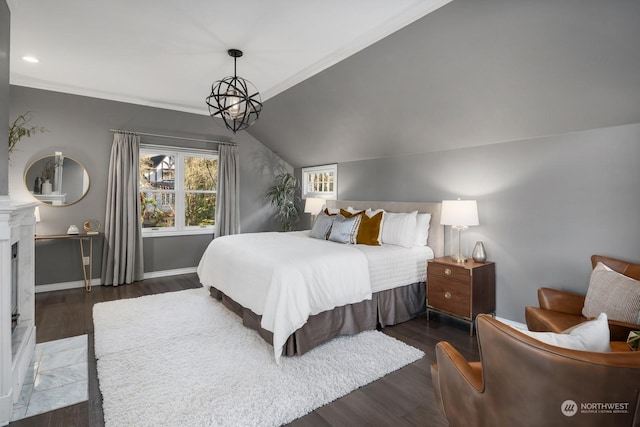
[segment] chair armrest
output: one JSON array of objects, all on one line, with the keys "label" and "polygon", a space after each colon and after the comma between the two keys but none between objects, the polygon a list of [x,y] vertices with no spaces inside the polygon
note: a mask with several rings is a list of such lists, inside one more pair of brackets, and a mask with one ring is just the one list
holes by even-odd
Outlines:
[{"label": "chair armrest", "polygon": [[550,288],[538,288],[538,299],[540,308],[574,315],[578,316],[582,316],[582,309],[584,305],[585,297],[582,295]]},{"label": "chair armrest", "polygon": [[[445,368],[453,367],[469,386],[474,388],[477,391],[482,391],[483,384],[482,377],[482,371],[480,362],[469,362],[451,345],[447,342],[439,342],[436,346],[436,356],[438,365],[437,370]],[[442,378],[438,380],[442,383]]]}]

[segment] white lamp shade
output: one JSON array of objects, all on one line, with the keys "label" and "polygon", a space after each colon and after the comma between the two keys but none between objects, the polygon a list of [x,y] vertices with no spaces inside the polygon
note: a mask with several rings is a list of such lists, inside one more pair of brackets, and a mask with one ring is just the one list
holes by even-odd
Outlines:
[{"label": "white lamp shade", "polygon": [[305,204],[304,212],[307,213],[311,213],[309,214],[315,215],[319,214],[325,204],[325,200],[321,198],[307,198]]},{"label": "white lamp shade", "polygon": [[472,226],[479,225],[477,206],[476,200],[442,200],[441,217],[440,221],[441,225],[462,226]]}]

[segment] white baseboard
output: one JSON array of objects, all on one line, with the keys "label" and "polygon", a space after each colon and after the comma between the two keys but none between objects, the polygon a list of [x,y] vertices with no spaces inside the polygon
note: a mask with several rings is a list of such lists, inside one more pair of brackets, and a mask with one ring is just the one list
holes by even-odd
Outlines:
[{"label": "white baseboard", "polygon": [[[84,281],[75,281],[71,282],[64,282],[48,284],[38,285],[35,286],[35,293],[47,292],[63,290],[79,288],[84,288],[85,286]],[[101,280],[97,278],[91,280],[91,286],[101,286]]]},{"label": "white baseboard", "polygon": [[164,277],[186,274],[194,273],[197,271],[197,267],[188,267],[184,268],[168,270],[148,272],[144,273],[143,279],[148,279]]},{"label": "white baseboard", "polygon": [[[84,288],[84,281],[74,281],[72,282],[64,282],[39,285],[35,286],[35,292],[37,293],[79,288]],[[186,268],[174,269],[170,270],[156,271],[144,273],[143,279],[149,279],[172,276],[186,274],[194,273],[197,271],[197,267],[190,267]],[[91,282],[91,286],[101,286],[101,279],[95,277]]]},{"label": "white baseboard", "polygon": [[503,318],[496,316],[495,318],[503,323],[507,324],[508,325],[517,329],[528,330],[526,324],[525,324],[504,318]]}]

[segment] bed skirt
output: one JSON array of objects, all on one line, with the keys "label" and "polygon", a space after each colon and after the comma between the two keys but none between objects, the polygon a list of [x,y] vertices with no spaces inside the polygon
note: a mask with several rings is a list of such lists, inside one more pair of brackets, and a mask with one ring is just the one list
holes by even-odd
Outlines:
[{"label": "bed skirt", "polygon": [[[426,287],[425,282],[418,282],[406,286],[374,293],[371,300],[339,307],[310,316],[306,324],[289,336],[283,348],[283,356],[290,356],[303,354],[315,347],[340,335],[353,335],[366,330],[371,330],[408,321],[426,311]],[[219,300],[228,308],[242,318],[244,326],[256,330],[261,337],[269,343],[273,344],[273,333],[261,328],[261,317],[249,309],[243,307],[218,289],[211,287],[210,292],[211,296]]]}]

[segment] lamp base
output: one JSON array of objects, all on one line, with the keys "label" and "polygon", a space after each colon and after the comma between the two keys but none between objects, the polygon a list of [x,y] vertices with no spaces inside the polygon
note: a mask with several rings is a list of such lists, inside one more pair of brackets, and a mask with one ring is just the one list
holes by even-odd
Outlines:
[{"label": "lamp base", "polygon": [[464,263],[468,261],[468,258],[461,255],[452,255],[451,258],[454,262],[459,263]]}]

